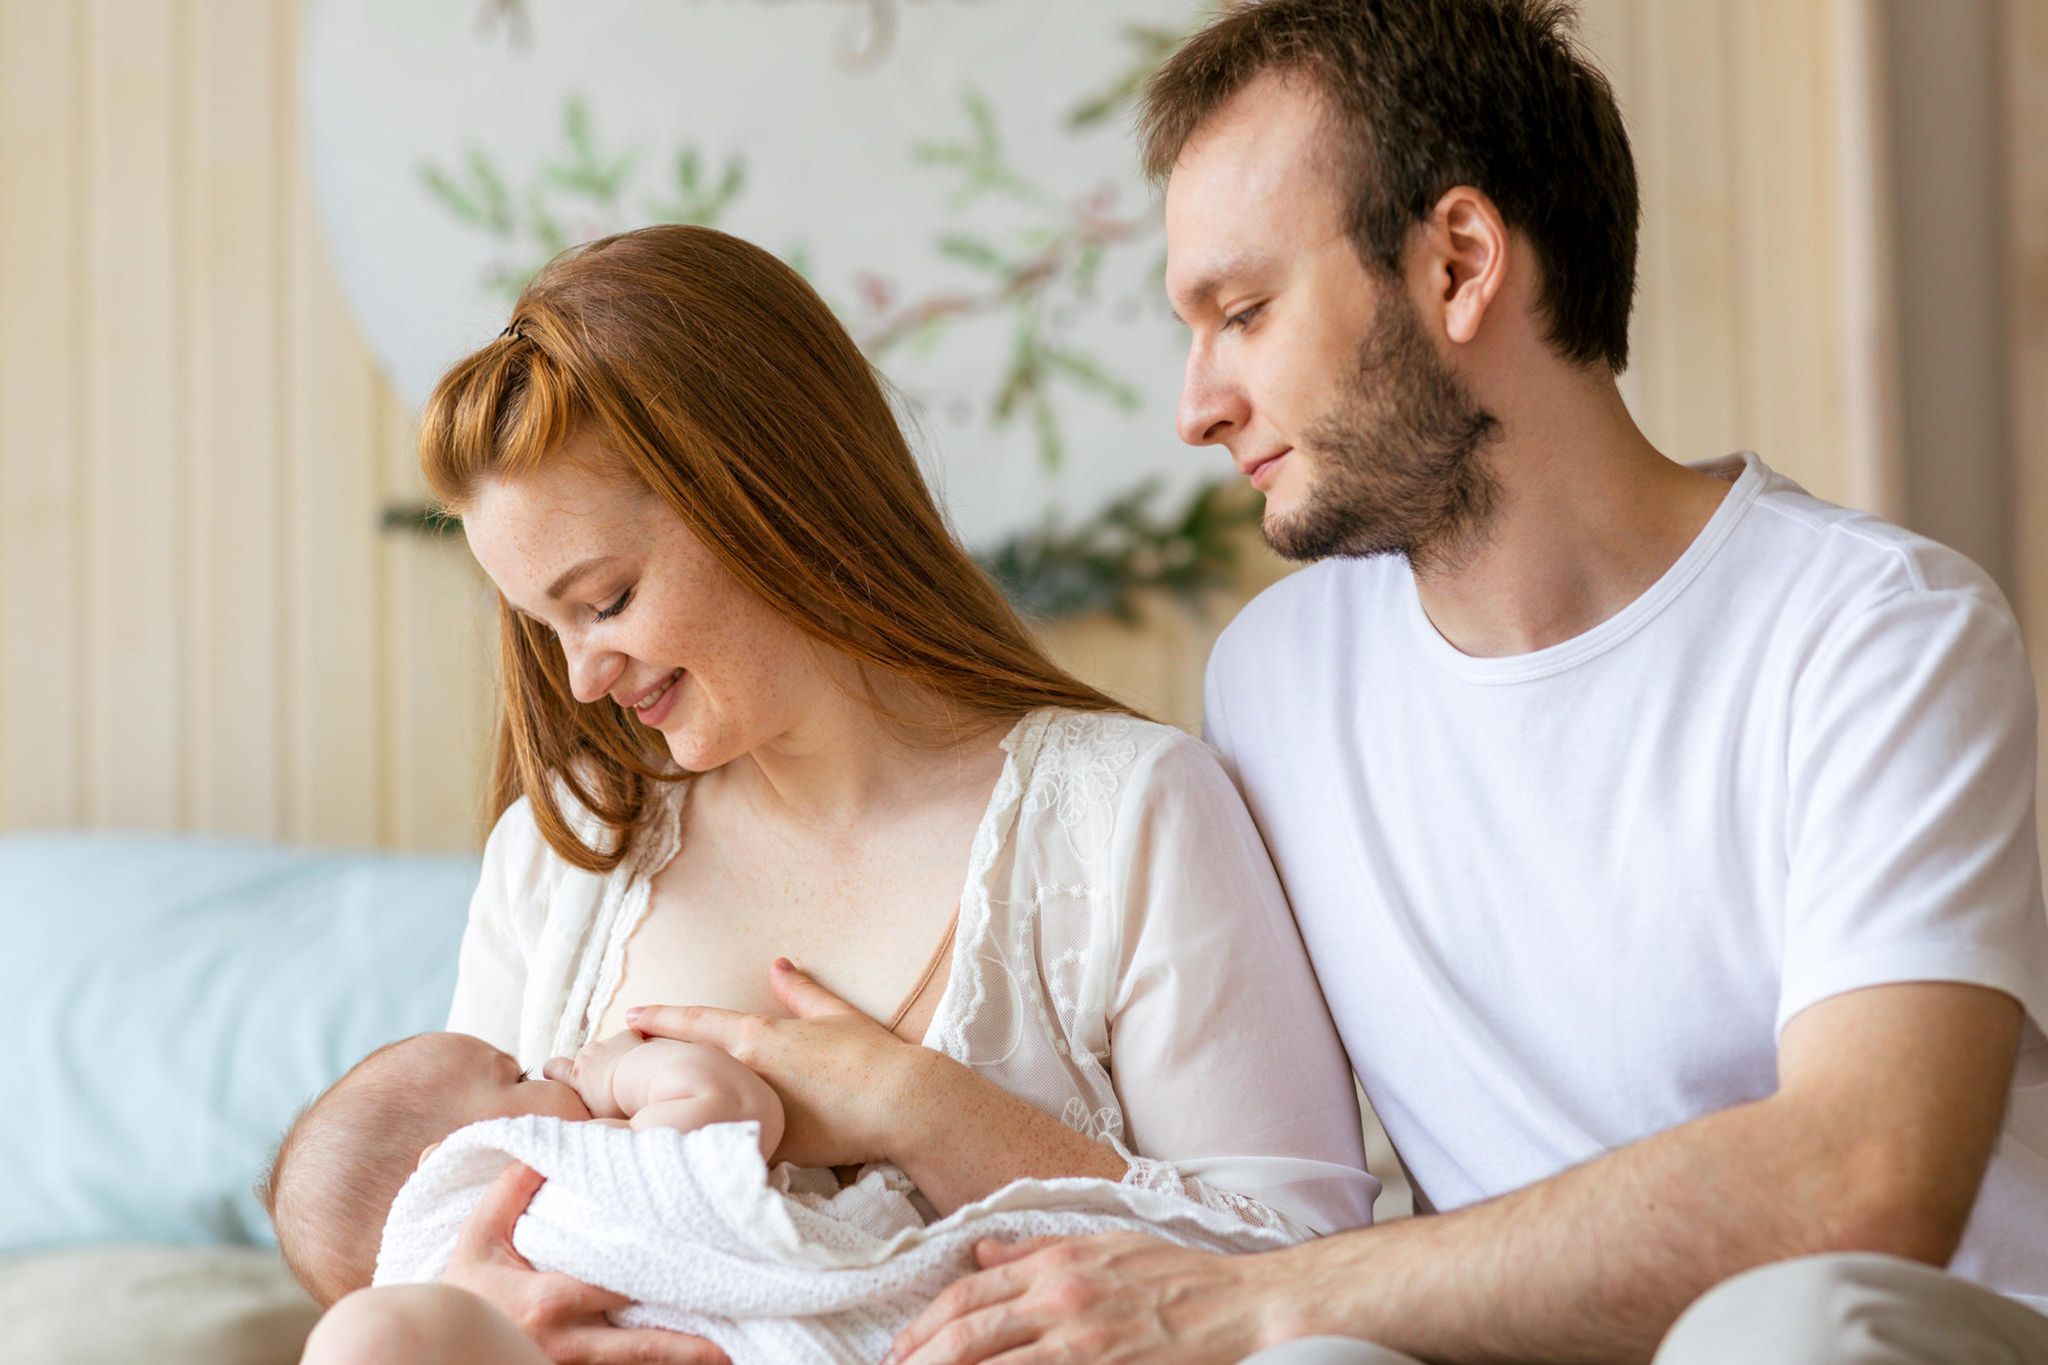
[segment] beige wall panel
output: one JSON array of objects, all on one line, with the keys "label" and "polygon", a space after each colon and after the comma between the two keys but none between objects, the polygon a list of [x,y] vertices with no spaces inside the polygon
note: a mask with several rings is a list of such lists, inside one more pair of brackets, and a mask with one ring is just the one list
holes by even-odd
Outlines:
[{"label": "beige wall panel", "polygon": [[86,378],[83,456],[87,543],[83,623],[87,814],[98,826],[176,827],[188,753],[183,743],[183,638],[189,592],[179,405],[186,339],[178,323],[184,277],[179,257],[178,186],[181,112],[173,63],[180,46],[174,11],[167,6],[100,0],[82,8],[89,31],[88,124],[84,159],[87,263]]},{"label": "beige wall panel", "polygon": [[[385,591],[384,627],[389,636],[385,690],[384,842],[396,847],[426,849],[475,847],[479,838],[491,695],[495,687],[486,583],[460,539],[437,540],[404,534],[386,536],[380,550]],[[422,492],[417,470],[415,417],[381,384],[384,496],[392,501],[418,499]]]},{"label": "beige wall panel", "polygon": [[1267,549],[1255,528],[1248,527],[1241,533],[1240,563],[1231,585],[1204,600],[1194,612],[1172,596],[1150,595],[1140,605],[1140,623],[1136,628],[1106,616],[1042,623],[1036,633],[1054,660],[1076,676],[1158,720],[1194,731],[1201,729],[1203,672],[1215,641],[1234,616],[1260,592],[1296,568]]},{"label": "beige wall panel", "polygon": [[186,654],[186,712],[189,728],[186,823],[204,830],[255,837],[282,835],[283,598],[281,588],[281,423],[287,368],[281,350],[284,291],[277,190],[280,179],[280,47],[270,0],[211,0],[185,10],[190,30],[179,76],[188,293],[180,351],[184,356],[188,550],[191,567],[185,593],[191,627]]},{"label": "beige wall panel", "polygon": [[[380,840],[379,804],[387,756],[381,744],[382,661],[386,623],[379,609],[379,382],[333,274],[314,211],[294,100],[284,99],[282,139],[288,168],[279,189],[289,212],[286,285],[287,335],[284,407],[289,415],[283,478],[287,599],[282,671],[286,699],[285,824],[294,839],[354,845],[373,845]],[[297,47],[295,0],[276,0],[281,27],[279,71],[288,77]]]},{"label": "beige wall panel", "polygon": [[82,818],[78,633],[79,593],[78,375],[80,254],[78,150],[82,133],[81,32],[75,8],[36,0],[0,0],[0,828],[66,824]]},{"label": "beige wall panel", "polygon": [[[1635,85],[1634,45],[1637,39],[1631,16],[1635,0],[1585,0],[1579,7],[1579,37],[1582,45],[1607,78],[1618,102],[1641,176],[1641,135],[1637,114],[1639,95]],[[1643,355],[1646,346],[1639,250],[1637,291],[1631,317],[1631,364],[1618,378],[1618,386],[1626,403],[1641,424],[1646,408]]]},{"label": "beige wall panel", "polygon": [[1738,184],[1730,106],[1729,10],[1725,4],[1641,4],[1632,15],[1634,86],[1644,96],[1635,112],[1635,145],[1643,189],[1642,288],[1639,302],[1645,408],[1638,415],[1649,438],[1674,459],[1705,460],[1746,444],[1739,340],[1746,326],[1735,247]]},{"label": "beige wall panel", "polygon": [[[2007,171],[2005,233],[2008,252],[2011,428],[2015,458],[2017,606],[2028,642],[2043,713],[2048,713],[2048,159],[2040,150],[2041,131],[2048,128],[2048,7],[2035,0],[2008,0],[2003,17],[2005,154]],[[2039,813],[2042,841],[2048,845],[2048,728],[2042,730]]]},{"label": "beige wall panel", "polygon": [[1785,5],[1782,0],[1738,0],[1730,7],[1735,30],[1731,54],[1731,127],[1735,135],[1734,169],[1741,190],[1735,235],[1746,326],[1738,343],[1744,431],[1737,439],[1820,497],[1843,502],[1852,494],[1846,450],[1844,351],[1832,339],[1840,333],[1840,273],[1828,268],[1842,234],[1836,197],[1827,171],[1842,141],[1836,123],[1836,49],[1828,8],[1819,4]]},{"label": "beige wall panel", "polygon": [[[295,121],[298,0],[224,0],[176,5],[0,0],[0,301],[0,826],[60,822],[277,833],[319,842],[473,846],[492,685],[490,596],[462,546],[376,531],[383,503],[418,495],[410,420],[378,379],[330,274],[310,203]],[[1634,351],[1624,390],[1652,438],[1684,458],[1749,443],[1824,495],[1843,496],[1832,436],[1842,419],[1834,361],[1844,299],[1823,261],[1830,224],[1842,221],[1835,86],[1844,78],[1823,24],[1846,0],[1584,0],[1581,35],[1616,84],[1642,166],[1646,216]],[[1192,618],[1170,601],[1147,602],[1142,631],[1098,619],[1045,627],[1053,652],[1086,676],[1170,721],[1198,723],[1201,666],[1216,632],[1255,590],[1286,570],[1249,535],[1245,581]],[[2038,473],[2026,500],[2030,548],[2048,539]],[[2038,10],[2015,4],[2015,24],[2039,24]]]}]

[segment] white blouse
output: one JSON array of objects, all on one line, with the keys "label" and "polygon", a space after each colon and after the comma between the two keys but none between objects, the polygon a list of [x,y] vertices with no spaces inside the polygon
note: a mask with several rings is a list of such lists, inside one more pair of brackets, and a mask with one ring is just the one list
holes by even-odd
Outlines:
[{"label": "white blouse", "polygon": [[[1127,1159],[1126,1182],[1175,1190],[1252,1222],[1307,1237],[1368,1223],[1378,1184],[1367,1172],[1351,1075],[1269,858],[1236,790],[1207,746],[1172,728],[1109,714],[1045,709],[1024,717],[1002,742],[1007,758],[973,843],[948,983],[923,1041]],[[573,1052],[593,1035],[619,985],[627,943],[648,908],[651,881],[677,852],[683,783],[664,786],[626,857],[611,875],[589,874],[562,861],[541,838],[524,798],[507,809],[490,835],[462,949],[449,1025],[513,1052],[525,1067]]]}]

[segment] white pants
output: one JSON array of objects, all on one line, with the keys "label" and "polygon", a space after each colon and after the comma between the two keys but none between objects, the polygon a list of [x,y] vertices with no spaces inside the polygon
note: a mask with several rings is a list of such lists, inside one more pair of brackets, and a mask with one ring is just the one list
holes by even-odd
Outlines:
[{"label": "white pants", "polygon": [[[1679,1317],[1655,1357],[1655,1365],[1725,1365],[1730,1361],[1769,1362],[1773,1365],[2024,1365],[2048,1361],[2048,1317],[1962,1278],[1913,1262],[1875,1254],[1813,1256],[1767,1265],[1732,1278],[1700,1298]],[[1360,1341],[1320,1336],[1256,1352],[1243,1365],[1418,1365],[1412,1357]]]}]

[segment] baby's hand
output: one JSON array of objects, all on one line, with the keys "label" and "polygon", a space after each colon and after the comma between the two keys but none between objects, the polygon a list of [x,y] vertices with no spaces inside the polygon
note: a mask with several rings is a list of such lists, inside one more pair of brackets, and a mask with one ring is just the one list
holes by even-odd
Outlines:
[{"label": "baby's hand", "polygon": [[645,1040],[637,1032],[626,1030],[607,1038],[583,1045],[574,1059],[556,1058],[547,1062],[542,1070],[545,1077],[572,1085],[596,1119],[622,1119],[627,1117],[615,1098],[613,1079],[620,1061]]}]

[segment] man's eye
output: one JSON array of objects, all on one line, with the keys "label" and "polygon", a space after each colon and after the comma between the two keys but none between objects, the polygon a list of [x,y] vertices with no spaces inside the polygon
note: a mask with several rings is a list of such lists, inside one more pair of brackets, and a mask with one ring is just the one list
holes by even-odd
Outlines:
[{"label": "man's eye", "polygon": [[609,606],[599,610],[595,614],[595,620],[602,621],[611,619],[623,611],[633,595],[633,589],[628,589],[614,602]]},{"label": "man's eye", "polygon": [[1227,318],[1224,324],[1225,331],[1234,328],[1243,327],[1263,310],[1266,304],[1260,303]]}]

